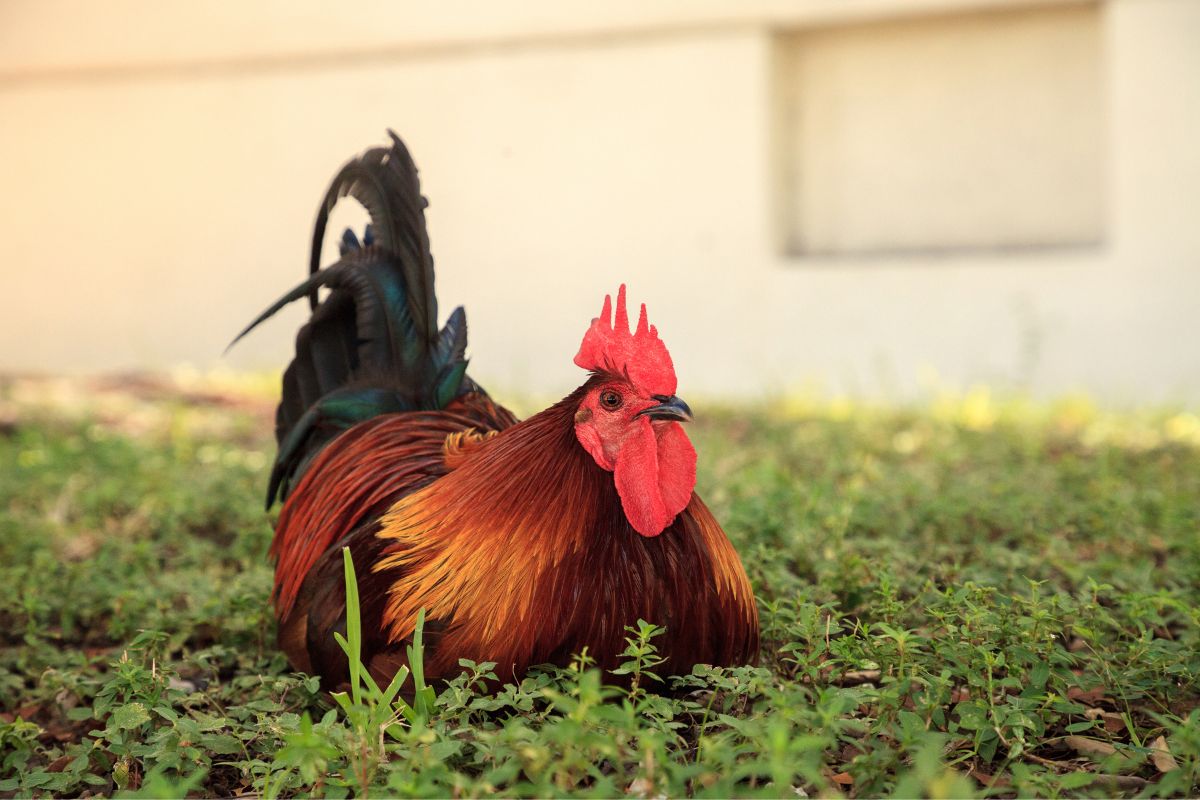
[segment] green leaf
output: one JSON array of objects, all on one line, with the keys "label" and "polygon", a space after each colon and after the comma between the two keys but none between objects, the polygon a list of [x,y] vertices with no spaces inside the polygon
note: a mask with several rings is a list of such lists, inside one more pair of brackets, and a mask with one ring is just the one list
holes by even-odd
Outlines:
[{"label": "green leaf", "polygon": [[228,755],[243,753],[243,744],[239,739],[229,734],[208,734],[203,737],[201,741],[202,745],[214,753],[221,755]]},{"label": "green leaf", "polygon": [[168,721],[173,723],[180,718],[179,714],[169,706],[159,705],[154,707],[153,711],[160,716]]},{"label": "green leaf", "polygon": [[109,727],[121,730],[127,730],[139,727],[150,719],[149,713],[144,705],[139,702],[133,702],[117,707],[110,716]]},{"label": "green leaf", "polygon": [[1029,681],[1031,685],[1041,688],[1045,686],[1049,677],[1050,671],[1049,665],[1043,661],[1035,664],[1030,673]]},{"label": "green leaf", "polygon": [[1095,774],[1084,771],[1078,771],[1064,774],[1058,783],[1062,789],[1069,790],[1081,788],[1090,785],[1095,779]]}]

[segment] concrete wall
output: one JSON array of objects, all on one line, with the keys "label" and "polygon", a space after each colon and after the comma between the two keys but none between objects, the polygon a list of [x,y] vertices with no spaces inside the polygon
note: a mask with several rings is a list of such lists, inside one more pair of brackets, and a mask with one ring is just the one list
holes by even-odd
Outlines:
[{"label": "concrete wall", "polygon": [[40,3],[0,5],[0,185],[6,186],[0,241],[8,298],[0,322],[0,369],[86,371],[193,364],[260,368],[284,363],[301,311],[273,322],[221,362],[223,345],[255,313],[304,274],[312,215],[328,180],[342,161],[394,128],[407,140],[422,169],[443,310],[467,305],[475,375],[494,384],[563,394],[579,382],[571,358],[604,293],[625,280],[634,300],[645,300],[677,362],[681,394],[751,395],[819,382],[832,389],[872,394],[909,392],[930,368],[954,384],[985,380],[1054,393],[1081,387],[1115,400],[1200,398],[1200,228],[1194,221],[1200,195],[1200,4],[1192,0],[1116,0],[1089,8],[1100,35],[1103,235],[1086,246],[824,256],[790,254],[779,232],[787,173],[780,113],[789,85],[779,83],[781,47],[843,26],[860,48],[902,12],[910,25],[938,25],[978,10],[1037,15],[1061,3],[885,2],[614,3],[587,11],[538,0],[501,15],[488,2],[417,5],[370,4],[329,16],[316,4],[211,5],[193,20],[179,6],[121,1],[103,6]]},{"label": "concrete wall", "polygon": [[784,197],[789,250],[797,254],[862,255],[1100,244],[1105,229],[1103,54],[1099,7],[1090,3],[1056,7],[938,15],[895,21],[804,29],[778,40],[777,105],[780,109],[780,158],[788,174]]}]

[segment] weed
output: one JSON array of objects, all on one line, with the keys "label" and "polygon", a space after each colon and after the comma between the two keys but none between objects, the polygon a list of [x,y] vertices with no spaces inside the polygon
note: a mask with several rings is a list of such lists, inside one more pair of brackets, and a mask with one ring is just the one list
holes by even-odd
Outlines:
[{"label": "weed", "polygon": [[0,444],[0,705],[0,793],[24,796],[99,794],[222,796],[698,796],[1193,796],[1200,792],[1200,444],[1191,412],[1173,410],[1108,413],[1076,400],[1041,405],[975,393],[906,409],[814,402],[709,411],[691,433],[700,456],[699,489],[739,549],[759,599],[764,641],[759,665],[667,676],[654,643],[662,629],[644,620],[631,627],[618,675],[601,675],[586,652],[565,668],[540,668],[517,680],[488,663],[461,662],[462,675],[442,686],[424,684],[421,623],[408,650],[411,670],[381,688],[362,664],[353,563],[346,557],[348,683],[343,692],[323,696],[314,677],[293,673],[273,643],[268,548],[271,532],[259,504],[271,451],[267,404],[214,405],[158,400],[67,414],[3,398],[15,423]]}]

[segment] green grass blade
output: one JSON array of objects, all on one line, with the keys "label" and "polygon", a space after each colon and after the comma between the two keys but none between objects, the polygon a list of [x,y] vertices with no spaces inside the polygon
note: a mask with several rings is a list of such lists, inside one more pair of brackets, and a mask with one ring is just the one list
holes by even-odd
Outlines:
[{"label": "green grass blade", "polygon": [[360,681],[362,673],[361,654],[362,637],[358,586],[352,557],[348,547],[342,547],[344,564],[347,636],[349,648],[348,656],[351,696],[355,705],[361,703],[361,688]]},{"label": "green grass blade", "polygon": [[384,691],[382,695],[381,702],[390,708],[393,705],[401,687],[410,675],[410,669],[406,666],[401,666],[396,672],[388,686]]},{"label": "green grass blade", "polygon": [[418,612],[411,645],[406,648],[410,668],[414,682],[414,699],[411,709],[413,716],[410,717],[410,722],[423,721],[429,718],[433,709],[433,703],[436,697],[431,687],[426,686],[423,667],[424,650],[423,637],[423,630],[425,619],[425,611],[423,607]]}]

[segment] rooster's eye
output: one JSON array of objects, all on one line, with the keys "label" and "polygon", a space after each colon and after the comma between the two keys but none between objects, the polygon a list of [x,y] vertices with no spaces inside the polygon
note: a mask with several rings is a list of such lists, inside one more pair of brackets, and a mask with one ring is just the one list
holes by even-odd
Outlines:
[{"label": "rooster's eye", "polygon": [[607,390],[602,392],[599,399],[602,406],[608,410],[617,410],[622,404],[622,397],[618,392],[611,390]]}]

